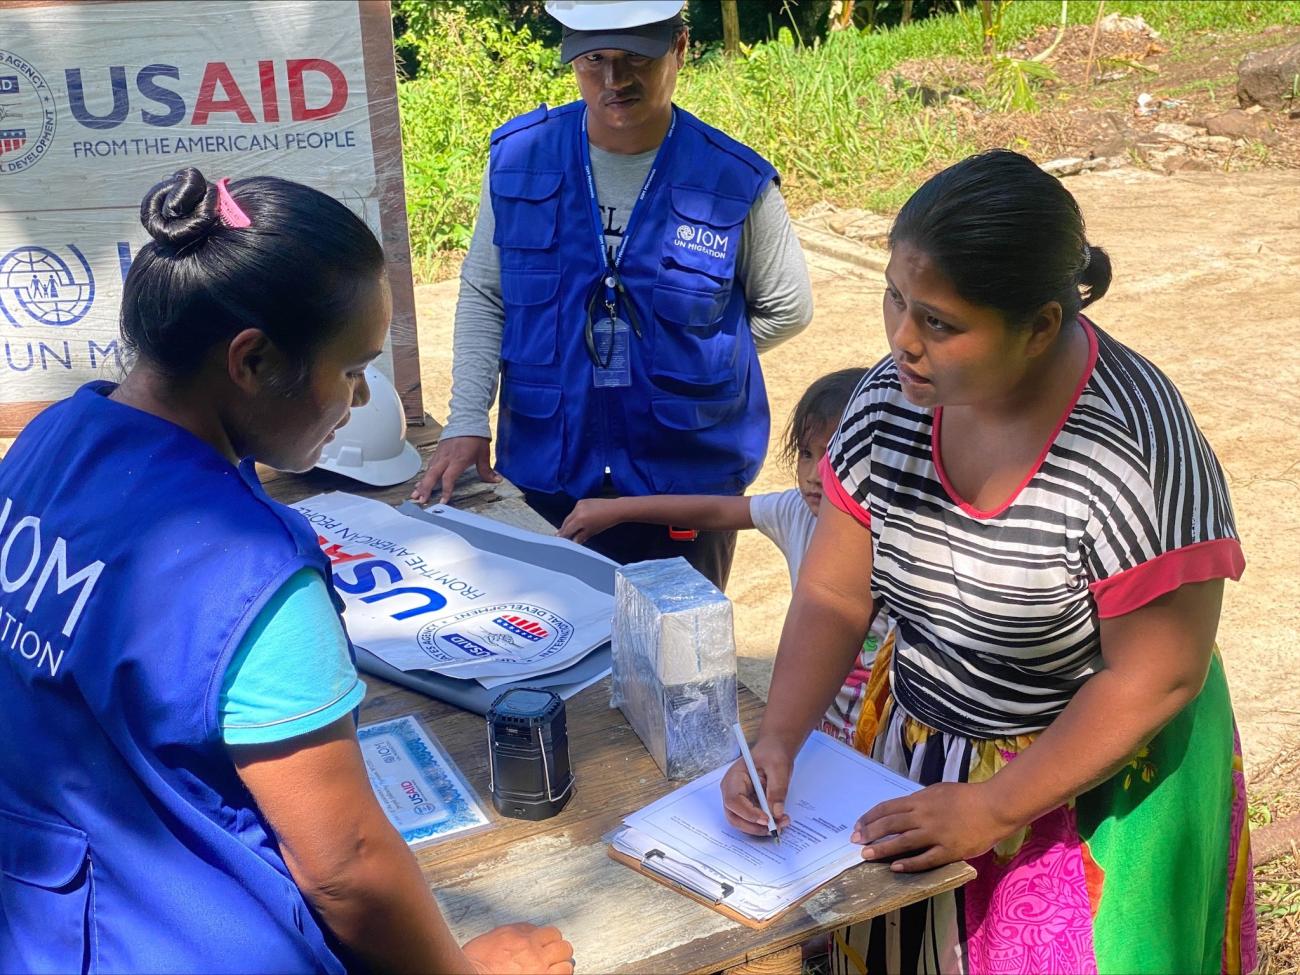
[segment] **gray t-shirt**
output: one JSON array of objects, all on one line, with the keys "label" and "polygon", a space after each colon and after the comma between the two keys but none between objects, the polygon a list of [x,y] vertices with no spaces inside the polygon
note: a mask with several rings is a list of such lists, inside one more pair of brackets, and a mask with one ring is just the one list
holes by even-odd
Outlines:
[{"label": "gray t-shirt", "polygon": [[[485,172],[477,224],[461,272],[453,342],[453,376],[449,417],[442,437],[471,436],[491,438],[488,414],[496,395],[504,316],[498,248],[493,244],[495,221]],[[745,293],[751,332],[761,353],[803,330],[812,318],[812,292],[804,257],[778,187],[769,185],[752,206],[744,224],[737,256],[737,279]],[[658,150],[632,155],[613,154],[591,145],[592,170],[604,224],[606,246],[612,254],[620,244],[627,220]]]}]

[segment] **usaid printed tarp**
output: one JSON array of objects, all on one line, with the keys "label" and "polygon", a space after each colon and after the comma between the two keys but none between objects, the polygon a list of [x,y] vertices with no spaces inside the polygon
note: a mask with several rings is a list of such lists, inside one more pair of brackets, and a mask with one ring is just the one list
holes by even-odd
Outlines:
[{"label": "usaid printed tarp", "polygon": [[351,640],[400,670],[429,670],[448,676],[474,679],[489,687],[565,669],[610,639],[613,597],[568,575],[477,548],[452,531],[400,513],[384,503],[340,492],[307,499],[294,506],[311,524],[332,567],[334,583],[346,605],[344,617]]},{"label": "usaid printed tarp", "polygon": [[364,217],[384,242],[395,299],[391,356],[382,365],[394,379],[410,417],[422,418],[389,7],[386,0],[206,0],[186,3],[127,0],[91,3],[0,0],[0,436],[15,433],[43,404],[67,396],[90,378],[119,378],[124,362],[117,332],[123,279],[134,254],[148,238],[137,218],[141,197],[149,187],[183,166],[197,165],[210,180],[270,174],[304,182],[339,198]]}]

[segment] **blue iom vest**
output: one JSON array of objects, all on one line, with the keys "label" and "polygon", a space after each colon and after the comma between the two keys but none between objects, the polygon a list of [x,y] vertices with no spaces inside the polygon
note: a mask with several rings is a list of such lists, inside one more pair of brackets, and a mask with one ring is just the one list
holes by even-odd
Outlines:
[{"label": "blue iom vest", "polygon": [[735,263],[743,225],[752,205],[777,174],[772,166],[751,150],[678,108],[671,146],[642,205],[619,272],[643,334],[629,336],[630,386],[597,389],[584,333],[590,299],[602,273],[581,153],[583,104],[578,102],[552,110],[543,106],[500,127],[491,138],[489,178],[505,308],[497,453],[498,469],[522,488],[583,498],[599,492],[607,469],[621,494],[688,493],[737,494],[756,478],[765,454],[769,430],[767,398]]},{"label": "blue iom vest", "polygon": [[206,444],[171,423],[107,399],[111,385],[94,382],[34,419],[0,463],[0,923],[0,972],[341,972],[343,968],[287,870],[275,840],[233,767],[218,729],[218,698],[225,669],[247,628],[268,598],[295,570],[311,566],[329,582],[328,564],[304,518],[266,497],[249,465],[238,471]]}]

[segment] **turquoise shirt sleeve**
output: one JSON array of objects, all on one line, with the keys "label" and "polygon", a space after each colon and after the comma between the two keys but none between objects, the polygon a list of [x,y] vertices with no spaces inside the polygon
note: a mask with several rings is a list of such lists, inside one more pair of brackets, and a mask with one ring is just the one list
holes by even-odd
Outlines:
[{"label": "turquoise shirt sleeve", "polygon": [[346,635],[322,577],[311,569],[302,569],[292,575],[265,605],[245,635],[225,674],[218,707],[223,739],[228,745],[251,745],[282,741],[318,730],[352,711],[364,699],[365,687],[352,663]]}]

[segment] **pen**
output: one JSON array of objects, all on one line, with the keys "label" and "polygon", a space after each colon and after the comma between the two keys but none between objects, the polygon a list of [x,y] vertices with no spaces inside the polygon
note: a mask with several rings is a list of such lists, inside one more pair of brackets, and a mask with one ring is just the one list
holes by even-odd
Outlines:
[{"label": "pen", "polygon": [[762,812],[767,816],[769,828],[769,835],[779,844],[780,838],[778,829],[767,802],[764,791],[743,731],[739,723],[734,723],[733,732],[739,744],[741,753],[757,797]]}]

